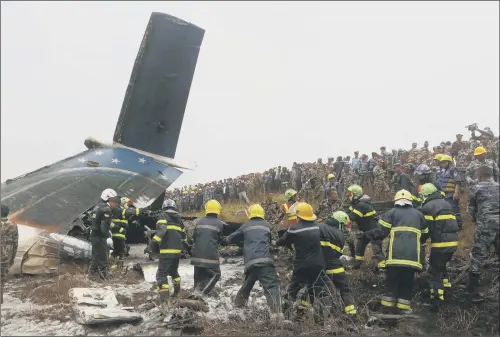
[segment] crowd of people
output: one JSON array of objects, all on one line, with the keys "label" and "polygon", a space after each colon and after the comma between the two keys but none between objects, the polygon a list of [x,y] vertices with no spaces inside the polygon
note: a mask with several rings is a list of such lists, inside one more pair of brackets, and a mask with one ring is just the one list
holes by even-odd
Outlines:
[{"label": "crowd of people", "polygon": [[430,167],[434,174],[439,164],[439,155],[450,155],[453,161],[453,165],[457,167],[462,179],[466,179],[465,173],[474,158],[474,151],[479,145],[486,150],[486,160],[494,160],[498,165],[499,153],[499,140],[487,126],[483,131],[473,124],[469,127],[472,134],[469,140],[464,140],[462,134],[457,134],[455,142],[445,141],[431,148],[426,140],[420,149],[417,143],[413,143],[410,149],[394,149],[389,152],[385,146],[381,146],[379,152],[372,152],[370,157],[366,154],[359,155],[359,151],[355,151],[352,157],[348,156],[329,157],[325,164],[320,157],[315,163],[294,163],[290,169],[280,166],[266,170],[262,173],[254,173],[203,184],[188,185],[168,191],[166,197],[173,199],[181,212],[201,211],[208,200],[215,199],[221,203],[238,202],[250,204],[250,200],[263,200],[266,193],[281,193],[290,188],[299,191],[300,199],[316,205],[325,198],[325,185],[331,180],[339,185],[339,198],[344,199],[346,187],[356,183],[364,188],[369,187],[373,190],[373,200],[383,200],[390,197],[392,193],[401,189],[406,189],[413,193],[415,192],[415,174],[419,165],[424,164]]}]

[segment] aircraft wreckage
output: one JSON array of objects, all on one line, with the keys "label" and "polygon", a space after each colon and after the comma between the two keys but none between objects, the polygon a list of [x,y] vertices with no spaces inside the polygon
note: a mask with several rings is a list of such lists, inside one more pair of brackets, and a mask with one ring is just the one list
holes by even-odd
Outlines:
[{"label": "aircraft wreckage", "polygon": [[[85,239],[90,224],[87,213],[98,201],[101,191],[105,188],[113,188],[122,196],[135,200],[136,206],[141,207],[150,204],[152,209],[160,208],[166,190],[182,173],[181,168],[190,169],[190,165],[179,164],[174,159],[185,110],[201,44],[206,31],[192,24],[163,13],[152,13],[136,58],[115,131],[112,144],[106,144],[91,138],[85,140],[86,151],[2,183],[1,188],[1,203],[8,206],[11,211],[9,219],[19,225],[20,239],[15,263],[10,269],[10,273],[43,274],[56,272],[62,259],[90,259],[91,246]],[[132,226],[129,232],[129,241],[142,243],[145,239],[143,226]],[[149,221],[148,227],[154,226],[155,221]]]}]

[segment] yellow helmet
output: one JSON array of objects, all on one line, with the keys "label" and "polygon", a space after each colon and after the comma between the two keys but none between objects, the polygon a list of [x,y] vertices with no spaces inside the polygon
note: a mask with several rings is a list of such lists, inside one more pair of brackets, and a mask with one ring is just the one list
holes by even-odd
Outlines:
[{"label": "yellow helmet", "polygon": [[427,183],[423,185],[422,186],[419,192],[424,198],[428,196],[437,191],[437,188],[431,183]]},{"label": "yellow helmet", "polygon": [[220,215],[221,210],[221,206],[219,202],[216,200],[213,199],[208,201],[207,202],[205,205],[205,214],[213,214]]},{"label": "yellow helmet", "polygon": [[410,192],[406,190],[403,189],[399,191],[395,194],[394,201],[396,201],[401,199],[405,199],[411,201],[412,201],[412,196]]},{"label": "yellow helmet", "polygon": [[307,203],[303,202],[300,202],[295,208],[295,215],[300,218],[307,221],[313,221],[317,218],[313,211],[313,209],[311,205]]},{"label": "yellow helmet", "polygon": [[252,204],[248,209],[248,217],[249,219],[256,218],[260,218],[264,219],[265,214],[264,210],[260,204]]},{"label": "yellow helmet", "polygon": [[298,192],[293,189],[289,189],[285,191],[285,200],[287,200],[287,201],[295,195],[298,194],[296,193]]},{"label": "yellow helmet", "polygon": [[448,161],[452,162],[452,157],[449,155],[445,155],[447,154],[443,155],[442,154],[440,161]]},{"label": "yellow helmet", "polygon": [[333,173],[329,173],[327,177],[328,180],[335,178],[335,175]]},{"label": "yellow helmet", "polygon": [[436,154],[434,158],[434,160],[436,160],[441,161],[443,156],[443,154]]},{"label": "yellow helmet", "polygon": [[481,155],[487,153],[486,149],[484,147],[480,146],[478,146],[474,151],[473,155],[476,156]]}]

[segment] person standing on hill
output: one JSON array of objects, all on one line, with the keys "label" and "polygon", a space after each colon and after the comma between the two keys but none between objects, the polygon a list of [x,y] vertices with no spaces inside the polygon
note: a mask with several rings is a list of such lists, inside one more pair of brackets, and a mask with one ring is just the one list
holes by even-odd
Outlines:
[{"label": "person standing on hill", "polygon": [[462,217],[461,217],[459,201],[460,201],[460,189],[461,179],[460,175],[458,171],[454,165],[452,159],[450,155],[443,155],[441,159],[440,166],[441,170],[437,172],[436,181],[436,186],[442,190],[445,194],[445,200],[451,205],[456,217],[458,226],[461,231],[462,228]]},{"label": "person standing on hill", "polygon": [[469,165],[466,171],[466,179],[469,185],[474,185],[477,181],[477,177],[476,172],[479,167],[484,166],[491,167],[493,172],[493,177],[494,181],[498,182],[499,176],[499,170],[498,166],[495,162],[491,160],[486,158],[487,152],[484,147],[478,146],[474,151],[474,155],[475,159]]},{"label": "person standing on hill", "polygon": [[471,253],[471,259],[468,289],[472,303],[477,303],[484,300],[484,296],[478,291],[480,276],[489,254],[489,250],[492,245],[495,245],[497,257],[500,255],[500,209],[499,184],[492,179],[493,173],[492,168],[482,166],[477,171],[478,183],[469,190],[468,211],[476,225],[476,229],[474,238],[474,242]]}]

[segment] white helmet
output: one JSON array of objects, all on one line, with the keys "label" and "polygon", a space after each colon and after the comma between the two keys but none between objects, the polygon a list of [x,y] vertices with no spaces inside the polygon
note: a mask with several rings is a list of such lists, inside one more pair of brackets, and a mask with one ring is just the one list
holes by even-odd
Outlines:
[{"label": "white helmet", "polygon": [[165,199],[162,205],[162,209],[171,208],[175,209],[176,207],[176,203],[171,199]]},{"label": "white helmet", "polygon": [[101,193],[101,199],[105,201],[108,201],[110,198],[115,197],[117,196],[117,192],[115,190],[108,188]]}]

